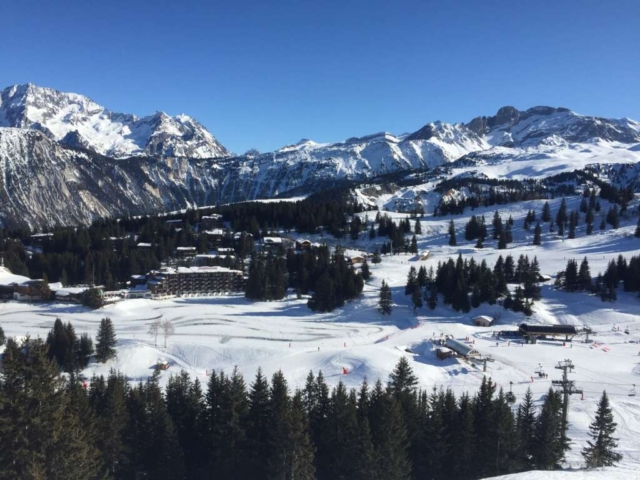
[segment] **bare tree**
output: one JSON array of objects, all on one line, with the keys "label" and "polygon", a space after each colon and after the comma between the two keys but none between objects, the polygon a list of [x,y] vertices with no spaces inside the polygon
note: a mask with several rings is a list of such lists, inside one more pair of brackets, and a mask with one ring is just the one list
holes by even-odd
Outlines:
[{"label": "bare tree", "polygon": [[164,337],[164,348],[166,348],[167,344],[167,339],[172,335],[173,335],[175,330],[173,325],[170,320],[165,320],[163,321],[162,321],[160,326]]},{"label": "bare tree", "polygon": [[148,334],[154,338],[154,346],[157,346],[157,338],[162,328],[162,322],[159,318],[152,323],[150,325],[149,329]]}]

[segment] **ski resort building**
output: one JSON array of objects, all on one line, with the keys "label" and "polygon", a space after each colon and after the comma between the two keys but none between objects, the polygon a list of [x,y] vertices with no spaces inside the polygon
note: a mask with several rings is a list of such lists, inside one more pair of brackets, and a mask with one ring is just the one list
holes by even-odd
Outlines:
[{"label": "ski resort building", "polygon": [[565,341],[569,341],[579,333],[574,325],[531,325],[524,323],[519,326],[519,331],[526,340],[534,343],[539,338],[544,338],[551,337],[555,339],[557,337],[564,338]]},{"label": "ski resort building", "polygon": [[244,279],[242,271],[229,269],[224,267],[214,266],[210,267],[188,267],[166,268],[148,273],[147,287],[153,298],[165,298],[177,296],[200,296],[234,292],[238,292],[243,290]]},{"label": "ski resort building", "polygon": [[456,354],[467,359],[472,358],[479,357],[480,353],[474,348],[472,346],[451,338],[445,342],[445,347],[451,350]]}]

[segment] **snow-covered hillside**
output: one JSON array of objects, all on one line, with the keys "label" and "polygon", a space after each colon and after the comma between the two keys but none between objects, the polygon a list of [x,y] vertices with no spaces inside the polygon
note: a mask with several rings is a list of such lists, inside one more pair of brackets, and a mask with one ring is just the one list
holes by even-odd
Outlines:
[{"label": "snow-covered hillside", "polygon": [[[541,212],[543,202],[538,200],[499,206],[503,216],[514,217],[514,242],[505,250],[496,250],[492,244],[481,250],[474,249],[474,242],[465,242],[462,231],[471,214],[491,216],[496,207],[478,209],[453,217],[458,231],[458,247],[447,245],[448,217],[426,217],[421,220],[422,234],[418,236],[419,250],[430,250],[432,256],[424,262],[411,255],[386,256],[380,265],[370,265],[373,277],[366,285],[362,297],[329,314],[317,314],[307,309],[306,298],[298,299],[292,291],[284,301],[251,303],[242,296],[164,300],[128,300],[93,312],[77,305],[8,303],[0,304],[0,324],[9,336],[45,336],[56,317],[72,322],[78,334],[87,332],[95,336],[100,319],[108,315],[114,321],[118,338],[118,358],[105,364],[91,363],[85,374],[107,374],[112,367],[120,370],[135,381],[147,379],[159,357],[168,361],[171,368],[161,374],[161,384],[183,369],[205,381],[211,369],[230,371],[236,365],[249,381],[260,366],[268,376],[281,368],[293,388],[303,386],[309,370],[322,370],[331,385],[343,380],[349,387],[357,387],[363,379],[385,381],[401,355],[408,357],[422,388],[445,387],[459,393],[476,390],[485,374],[506,390],[511,382],[518,401],[530,387],[538,406],[560,372],[554,368],[562,360],[571,359],[576,367],[570,376],[585,393],[571,397],[569,416],[569,435],[573,443],[565,466],[576,469],[582,465],[580,450],[587,440],[587,428],[593,417],[599,396],[605,389],[611,398],[623,460],[621,468],[596,472],[544,473],[560,480],[633,478],[640,468],[640,396],[629,395],[640,382],[640,304],[637,296],[620,291],[617,303],[602,302],[598,297],[582,293],[567,293],[554,289],[550,281],[542,285],[542,300],[535,303],[533,316],[525,320],[530,323],[586,325],[594,329],[596,343],[585,343],[582,336],[570,344],[541,340],[534,346],[492,337],[493,331],[513,328],[526,319],[520,314],[485,304],[467,314],[459,313],[440,303],[434,311],[424,307],[414,314],[410,299],[403,294],[409,266],[435,267],[438,262],[461,254],[492,265],[501,254],[537,256],[542,273],[553,277],[570,259],[588,257],[593,277],[620,254],[627,257],[640,254],[640,240],[633,236],[637,218],[638,201],[632,201],[619,229],[585,235],[583,222],[578,226],[577,239],[563,239],[544,230],[542,247],[532,246],[532,233],[521,228],[525,214],[531,209]],[[447,334],[461,340],[468,338],[481,353],[494,359],[484,374],[481,366],[460,360],[437,360],[432,340]],[[177,330],[166,348],[156,347],[148,333],[150,323],[159,318],[171,320]],[[383,279],[391,285],[395,306],[391,316],[381,316],[377,310],[378,293]],[[365,232],[360,240],[340,239],[344,247],[371,250],[385,239],[370,240]],[[482,314],[500,317],[494,328],[472,327],[471,317]],[[543,472],[507,477],[522,480],[542,478]],[[610,205],[605,200],[594,222],[598,224]],[[570,198],[567,203],[568,209],[578,209],[581,198]],[[550,375],[546,380],[534,375],[540,366]],[[553,213],[559,208],[560,199],[550,200]],[[310,240],[337,241],[312,235]],[[407,215],[389,212],[396,220]]]},{"label": "snow-covered hillside", "polygon": [[66,145],[88,149],[113,158],[121,158],[139,155],[161,155],[200,158],[223,157],[228,155],[227,151],[203,126],[187,115],[169,116],[163,112],[140,118],[134,115],[111,112],[85,96],[73,93],[65,93],[50,89],[27,84],[11,86],[0,92],[0,127],[10,127],[39,130],[52,139]]}]

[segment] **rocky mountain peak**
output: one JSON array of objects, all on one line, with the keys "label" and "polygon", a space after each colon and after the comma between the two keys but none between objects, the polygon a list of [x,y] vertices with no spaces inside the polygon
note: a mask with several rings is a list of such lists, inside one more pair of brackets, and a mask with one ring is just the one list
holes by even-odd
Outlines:
[{"label": "rocky mountain peak", "polygon": [[12,127],[39,130],[52,139],[68,146],[82,147],[103,155],[119,158],[142,155],[163,156],[188,156],[198,158],[227,157],[229,152],[203,126],[187,115],[170,116],[164,112],[157,112],[147,117],[140,118],[135,115],[109,111],[84,95],[63,92],[30,84],[9,86],[0,93],[0,127]]}]

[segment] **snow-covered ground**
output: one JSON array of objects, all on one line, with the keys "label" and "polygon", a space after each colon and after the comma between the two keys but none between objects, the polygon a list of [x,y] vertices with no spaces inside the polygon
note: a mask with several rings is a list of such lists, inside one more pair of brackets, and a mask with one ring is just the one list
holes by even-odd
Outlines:
[{"label": "snow-covered ground", "polygon": [[[484,214],[489,224],[495,208],[470,210],[454,218],[458,231],[458,247],[448,247],[446,231],[451,217],[422,219],[422,233],[419,237],[419,250],[431,250],[430,260],[420,261],[413,255],[387,256],[380,265],[370,265],[373,276],[366,286],[361,298],[329,314],[316,314],[306,308],[306,298],[298,299],[292,294],[281,302],[249,302],[241,296],[164,300],[128,300],[94,312],[77,305],[0,303],[0,324],[8,336],[45,336],[56,318],[72,322],[77,332],[95,335],[100,319],[108,315],[114,322],[118,338],[118,358],[106,364],[90,364],[85,374],[107,374],[110,368],[119,369],[135,381],[147,379],[158,359],[167,360],[171,367],[160,375],[163,383],[183,368],[206,383],[210,370],[239,368],[249,383],[260,366],[268,376],[281,368],[293,387],[302,387],[308,372],[322,370],[331,385],[343,380],[349,387],[357,387],[364,379],[385,381],[401,355],[409,358],[423,388],[444,387],[459,393],[476,390],[484,375],[489,376],[506,391],[511,381],[518,400],[530,387],[539,401],[562,372],[554,368],[560,360],[571,359],[576,367],[570,377],[585,394],[571,397],[569,419],[573,448],[568,457],[567,467],[578,468],[583,464],[580,451],[587,438],[587,431],[603,389],[610,395],[623,457],[622,468],[598,472],[532,473],[513,478],[532,479],[543,478],[581,479],[602,478],[633,478],[640,466],[640,396],[629,396],[637,382],[640,387],[640,299],[620,291],[617,303],[603,303],[599,298],[581,293],[571,294],[556,291],[550,281],[543,285],[543,300],[534,305],[534,314],[527,322],[588,325],[596,332],[595,343],[586,343],[579,335],[572,344],[542,341],[534,346],[492,338],[492,331],[513,328],[526,317],[488,304],[463,315],[441,304],[433,311],[423,308],[415,315],[404,289],[409,266],[434,266],[457,253],[493,264],[500,254],[538,256],[542,273],[554,276],[572,258],[588,257],[593,277],[603,271],[611,258],[640,254],[640,240],[633,236],[637,217],[624,218],[622,228],[585,236],[583,223],[579,226],[577,239],[563,241],[543,227],[543,246],[531,246],[533,233],[522,230],[523,217],[530,208],[541,214],[542,200],[502,206],[503,219],[514,216],[514,243],[506,250],[496,250],[494,241],[486,241],[486,249],[478,250],[464,240],[463,228],[471,214]],[[468,337],[482,354],[493,357],[484,374],[480,365],[453,359],[439,361],[434,354],[432,340],[448,334],[463,340]],[[156,346],[147,332],[152,321],[159,318],[173,321],[175,332],[165,349],[161,338]],[[378,293],[383,278],[391,285],[395,307],[391,316],[381,316],[377,310]],[[387,239],[369,240],[365,231],[360,241],[341,239],[342,246],[370,250]],[[483,314],[500,316],[495,328],[472,327],[470,318]],[[602,212],[595,218],[596,229],[609,206],[602,202]],[[580,198],[567,200],[569,210],[578,208]],[[541,380],[534,372],[541,366],[549,377]],[[554,215],[560,200],[552,200],[551,205]],[[311,241],[330,240],[313,235]],[[404,214],[389,213],[398,218]]]}]

